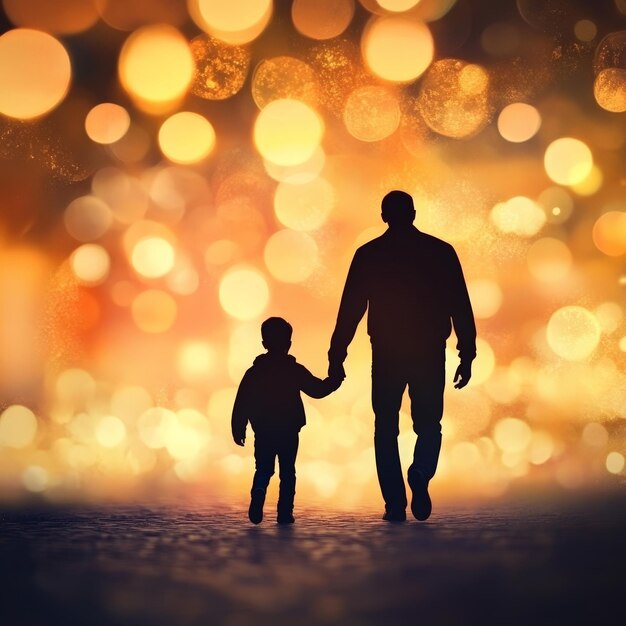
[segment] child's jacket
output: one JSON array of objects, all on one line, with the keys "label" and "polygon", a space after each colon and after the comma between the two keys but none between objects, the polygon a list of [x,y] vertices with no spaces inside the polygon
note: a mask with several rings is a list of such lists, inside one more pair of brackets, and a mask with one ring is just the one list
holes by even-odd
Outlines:
[{"label": "child's jacket", "polygon": [[280,432],[288,430],[299,430],[305,423],[305,413],[300,395],[301,391],[314,398],[321,398],[327,396],[339,386],[327,378],[323,380],[314,376],[302,365],[296,362],[295,358],[288,354],[267,352],[256,357],[252,366],[246,371],[239,387],[234,405],[231,424],[233,435],[236,439],[244,437],[248,420],[255,432],[263,431]]}]

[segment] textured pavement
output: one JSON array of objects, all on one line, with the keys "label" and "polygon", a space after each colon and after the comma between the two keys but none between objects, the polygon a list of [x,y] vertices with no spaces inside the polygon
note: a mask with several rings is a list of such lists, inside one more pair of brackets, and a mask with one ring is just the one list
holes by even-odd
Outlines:
[{"label": "textured pavement", "polygon": [[250,525],[241,506],[222,509],[210,505],[154,507],[130,506],[102,508],[0,509],[0,622],[3,626],[68,625],[232,626],[425,624],[458,625],[622,624],[626,610],[624,574],[626,563],[626,493],[625,489],[608,499],[584,501],[577,506],[550,503],[500,504],[474,510],[466,507],[439,507],[428,522],[384,523],[376,510],[347,513],[300,508],[294,527],[278,527],[270,510],[260,527]]}]

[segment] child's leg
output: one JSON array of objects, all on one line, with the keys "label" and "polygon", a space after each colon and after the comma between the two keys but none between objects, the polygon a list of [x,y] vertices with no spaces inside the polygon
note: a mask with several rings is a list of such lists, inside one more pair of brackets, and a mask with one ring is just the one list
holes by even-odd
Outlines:
[{"label": "child's leg", "polygon": [[252,490],[259,489],[266,491],[270,480],[274,473],[275,458],[277,451],[273,438],[262,433],[255,433],[254,453],[255,457],[255,472],[252,486]]},{"label": "child's leg", "polygon": [[282,433],[278,447],[279,471],[280,481],[278,507],[278,516],[280,522],[282,517],[290,518],[292,514],[295,492],[296,477],[295,464],[299,441],[299,431]]}]

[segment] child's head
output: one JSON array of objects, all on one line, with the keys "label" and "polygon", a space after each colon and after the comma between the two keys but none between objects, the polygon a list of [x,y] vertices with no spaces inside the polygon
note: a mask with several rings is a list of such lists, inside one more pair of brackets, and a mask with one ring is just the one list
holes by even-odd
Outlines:
[{"label": "child's head", "polygon": [[261,326],[262,343],[265,348],[270,352],[288,353],[291,345],[292,327],[287,321],[279,317],[271,317],[264,321]]}]

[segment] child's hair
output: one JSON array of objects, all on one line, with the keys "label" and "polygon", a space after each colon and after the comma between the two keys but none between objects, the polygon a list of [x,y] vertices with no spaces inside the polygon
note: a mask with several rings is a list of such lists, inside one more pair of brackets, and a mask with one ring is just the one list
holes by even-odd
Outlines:
[{"label": "child's hair", "polygon": [[261,334],[263,342],[266,348],[270,349],[275,348],[281,348],[289,344],[291,340],[293,328],[285,319],[278,317],[272,317],[265,320],[261,326]]}]

